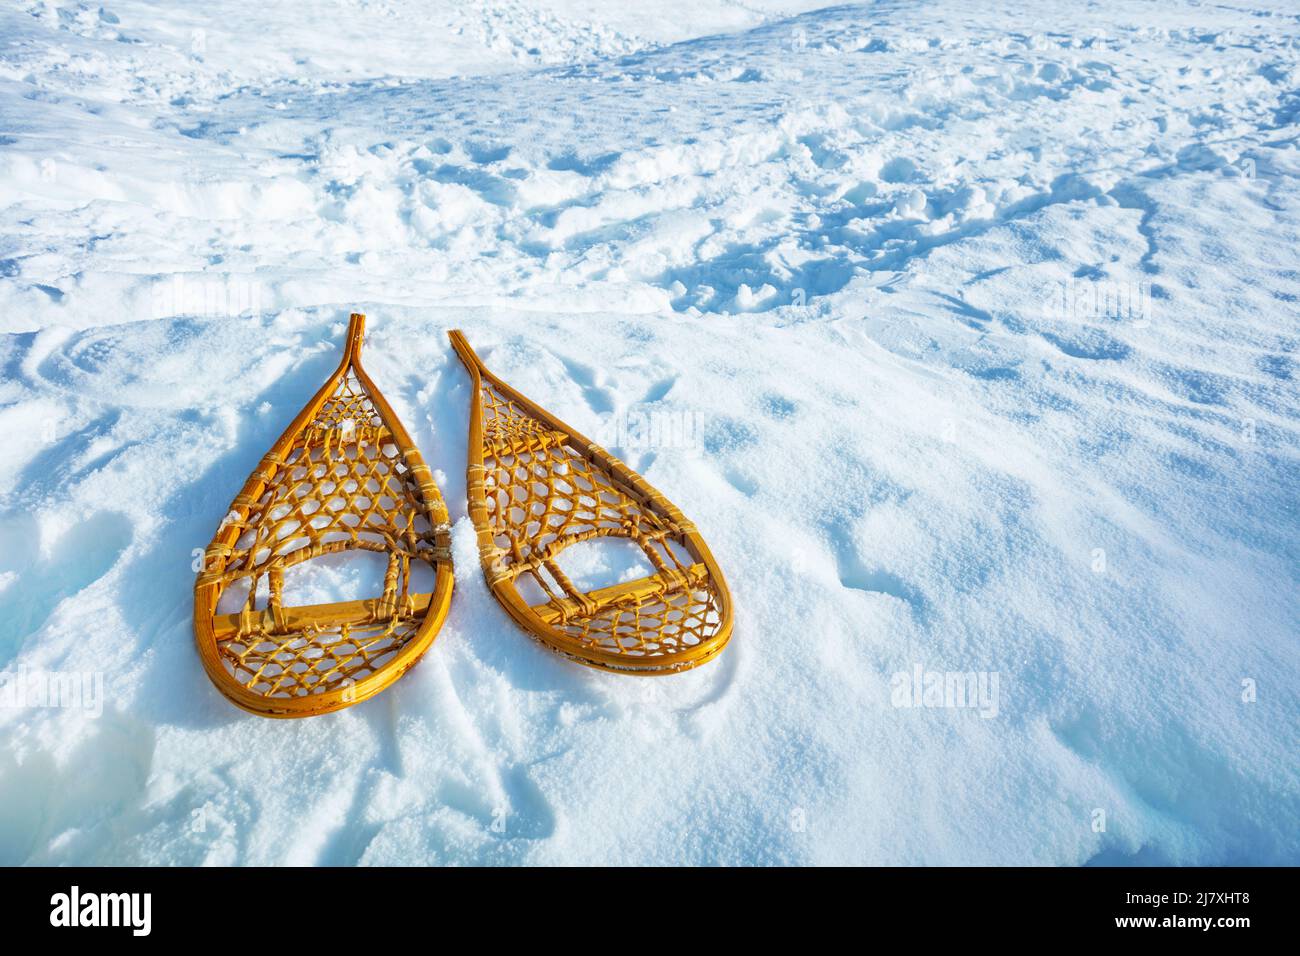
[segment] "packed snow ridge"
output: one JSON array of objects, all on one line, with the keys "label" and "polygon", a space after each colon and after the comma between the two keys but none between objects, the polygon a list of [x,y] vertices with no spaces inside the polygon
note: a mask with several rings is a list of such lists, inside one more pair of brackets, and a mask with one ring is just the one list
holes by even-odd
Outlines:
[{"label": "packed snow ridge", "polygon": [[[0,10],[0,856],[1,863],[1300,863],[1300,558],[1297,345],[1300,340],[1300,15],[1286,0],[1062,3],[877,2],[820,9],[798,0],[668,0],[647,14],[611,0],[323,2],[310,19],[288,5],[28,2]],[[263,452],[333,368],[350,310],[370,315],[366,365],[434,469],[453,518],[457,586],[449,621],[420,665],[379,697],[325,718],[270,722],[235,711],[206,680],[192,645],[192,565]],[[575,667],[526,639],[486,591],[464,502],[469,381],[445,341],[460,326],[496,373],[619,455],[683,509],[709,543],[735,595],[736,635],[717,661],[687,674],[647,681]],[[572,549],[572,572],[590,586],[633,573],[614,552]],[[364,567],[323,571],[313,595],[365,590]],[[76,707],[32,698],[42,679],[77,687]]]}]

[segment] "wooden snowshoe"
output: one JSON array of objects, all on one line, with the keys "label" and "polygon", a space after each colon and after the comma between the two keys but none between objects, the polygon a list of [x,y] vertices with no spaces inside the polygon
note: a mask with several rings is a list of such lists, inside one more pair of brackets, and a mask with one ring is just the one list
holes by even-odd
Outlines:
[{"label": "wooden snowshoe", "polygon": [[[208,548],[195,588],[194,626],[199,654],[209,678],[230,701],[248,711],[268,717],[300,717],[327,713],[371,697],[401,677],[427,650],[445,619],[453,587],[448,512],[429,471],[396,415],[363,369],[360,360],[365,316],[352,314],[343,361],[253,471]],[[286,571],[317,558],[355,550],[374,552],[388,559],[382,594],[374,598],[294,607],[284,603]],[[415,593],[411,579],[421,562],[428,566],[422,574],[432,593]],[[219,614],[218,605],[228,590],[227,611]]]},{"label": "wooden snowshoe", "polygon": [[[449,335],[474,384],[469,430],[467,484],[470,515],[477,530],[481,562],[493,593],[515,621],[541,643],[578,663],[622,673],[653,675],[679,672],[709,661],[723,649],[732,632],[732,604],[725,580],[701,537],[676,507],[625,464],[511,388],[485,368],[460,331]],[[554,560],[569,545],[602,537],[623,537],[640,546],[654,570],[649,576],[586,592],[578,588]],[[537,585],[545,600],[529,604],[518,588],[527,578]]]}]

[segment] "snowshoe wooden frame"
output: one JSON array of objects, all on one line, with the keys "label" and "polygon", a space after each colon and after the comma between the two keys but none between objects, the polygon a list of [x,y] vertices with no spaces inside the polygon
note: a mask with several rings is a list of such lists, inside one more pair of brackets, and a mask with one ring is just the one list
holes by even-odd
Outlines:
[{"label": "snowshoe wooden frame", "polygon": [[[341,364],[275,443],[246,482],[208,548],[195,587],[194,627],[199,655],[210,679],[233,704],[258,715],[285,718],[325,714],[372,697],[401,677],[429,647],[447,615],[453,584],[447,509],[429,471],[402,424],[360,364],[365,315],[352,314]],[[378,552],[388,557],[383,594],[377,598],[291,608],[283,603],[285,570],[313,558],[351,550]],[[221,594],[235,582],[247,582],[248,596],[238,614],[217,614]],[[416,594],[410,589],[412,564],[425,560],[435,572],[432,594]],[[265,581],[266,606],[256,606]]]},{"label": "snowshoe wooden frame", "polygon": [[[477,530],[481,563],[492,591],[514,620],[535,639],[573,661],[601,669],[639,675],[663,675],[693,668],[714,658],[730,639],[733,622],[731,598],[722,574],[697,530],[670,501],[622,462],[514,390],[485,367],[459,330],[448,335],[474,383],[468,442],[467,490],[470,516]],[[556,565],[555,558],[568,545],[600,537],[623,537],[639,545],[655,570],[645,578],[584,592]],[[516,584],[527,575],[547,598],[543,604],[529,605]]]}]

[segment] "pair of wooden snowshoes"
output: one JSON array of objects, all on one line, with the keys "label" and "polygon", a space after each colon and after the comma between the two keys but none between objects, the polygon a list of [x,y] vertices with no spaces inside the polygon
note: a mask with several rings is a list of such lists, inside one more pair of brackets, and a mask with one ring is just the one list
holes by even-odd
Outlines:
[{"label": "pair of wooden snowshoes", "polygon": [[[447,615],[454,584],[448,511],[421,453],[360,363],[365,316],[352,314],[342,362],[253,471],[210,543],[196,583],[194,625],[199,654],[208,676],[229,700],[248,711],[272,718],[325,714],[371,697],[401,677],[428,649]],[[485,368],[460,331],[450,339],[473,381],[467,476],[468,511],[477,532],[481,563],[492,592],[517,624],[544,645],[578,663],[622,673],[648,675],[675,673],[704,663],[721,652],[732,631],[731,601],[723,576],[696,530],[670,502],[625,464],[512,389]],[[286,582],[305,562],[353,551],[373,552],[388,560],[381,595],[367,599],[295,607],[285,603]],[[640,547],[654,572],[639,579],[584,592],[555,561],[570,544],[604,537],[626,538]]]}]

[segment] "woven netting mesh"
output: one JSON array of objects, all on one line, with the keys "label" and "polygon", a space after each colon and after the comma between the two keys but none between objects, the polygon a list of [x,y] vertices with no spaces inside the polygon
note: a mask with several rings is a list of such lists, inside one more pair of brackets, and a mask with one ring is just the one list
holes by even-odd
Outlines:
[{"label": "woven netting mesh", "polygon": [[[597,453],[587,458],[570,443],[569,436],[538,420],[487,381],[482,384],[484,488],[489,524],[496,548],[489,573],[494,585],[530,577],[546,597],[544,605],[532,605],[545,621],[584,647],[636,658],[671,657],[706,641],[719,631],[722,622],[719,599],[703,566],[693,563],[687,550],[688,525],[668,508],[642,502]],[[599,537],[624,537],[641,547],[655,571],[645,587],[612,597],[579,590],[557,564],[555,558],[567,546]]]},{"label": "woven netting mesh", "polygon": [[[343,688],[382,668],[415,637],[423,617],[411,588],[412,564],[425,561],[430,567],[449,557],[445,509],[439,499],[430,510],[405,458],[362,386],[349,369],[312,421],[300,431],[281,461],[267,455],[260,468],[269,478],[256,501],[237,499],[222,528],[234,525],[240,534],[233,547],[210,553],[208,579],[248,590],[235,631],[217,634],[218,652],[230,676],[251,691],[267,697],[305,696]],[[283,605],[284,570],[317,556],[360,549],[388,556],[383,595],[348,623],[296,622]]]}]

